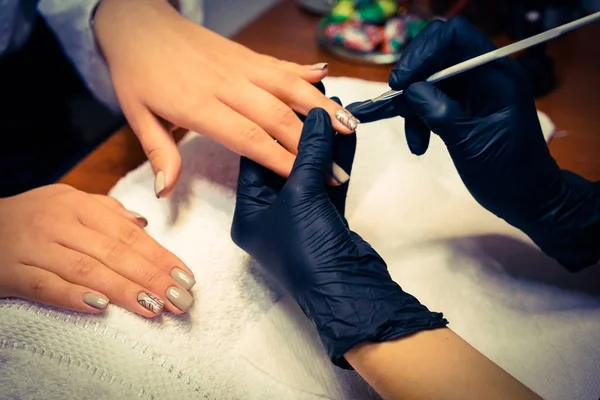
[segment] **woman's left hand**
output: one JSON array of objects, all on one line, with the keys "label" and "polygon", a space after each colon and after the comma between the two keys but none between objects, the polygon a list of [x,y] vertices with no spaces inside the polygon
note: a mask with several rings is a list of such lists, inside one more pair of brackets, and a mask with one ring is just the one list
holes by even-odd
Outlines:
[{"label": "woman's left hand", "polygon": [[95,17],[95,34],[109,65],[116,93],[123,112],[140,141],[156,175],[156,196],[164,196],[172,189],[179,175],[181,161],[177,148],[168,131],[165,122],[207,135],[234,151],[255,161],[282,176],[287,177],[293,165],[303,124],[294,112],[305,115],[314,107],[324,108],[332,119],[336,131],[349,135],[356,127],[358,120],[344,114],[343,108],[322,94],[311,83],[320,82],[327,74],[327,64],[307,66],[282,61],[256,53],[184,18],[164,0],[102,0]]}]

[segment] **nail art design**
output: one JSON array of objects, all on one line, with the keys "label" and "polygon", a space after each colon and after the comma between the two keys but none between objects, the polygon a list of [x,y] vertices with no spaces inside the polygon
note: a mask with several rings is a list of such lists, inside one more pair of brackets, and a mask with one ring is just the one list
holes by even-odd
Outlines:
[{"label": "nail art design", "polygon": [[138,294],[137,299],[138,303],[143,307],[157,314],[161,312],[164,306],[164,302],[156,296],[146,292],[142,292]]},{"label": "nail art design", "polygon": [[335,114],[336,119],[351,130],[354,131],[357,127],[360,122],[358,119],[353,116],[350,112],[345,109],[339,109]]},{"label": "nail art design", "polygon": [[328,63],[318,63],[313,65],[308,69],[315,71],[322,71],[328,68]]},{"label": "nail art design", "polygon": [[165,177],[163,172],[159,171],[156,175],[155,179],[154,188],[155,194],[157,198],[160,198],[160,196],[165,187]]},{"label": "nail art design", "polygon": [[170,276],[174,279],[187,290],[191,289],[195,284],[196,282],[194,278],[180,268],[175,268],[171,271]]}]

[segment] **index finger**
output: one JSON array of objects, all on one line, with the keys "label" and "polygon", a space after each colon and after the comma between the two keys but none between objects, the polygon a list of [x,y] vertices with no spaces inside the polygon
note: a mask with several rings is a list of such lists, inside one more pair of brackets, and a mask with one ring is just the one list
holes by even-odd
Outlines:
[{"label": "index finger", "polygon": [[[121,242],[125,243],[147,260],[155,266],[168,274],[186,289],[190,289],[196,282],[192,271],[178,257],[161,245],[141,228],[130,220],[124,218],[115,211],[106,206],[97,204],[101,206],[93,208],[94,212],[89,212],[91,207],[87,208],[88,212],[83,213],[80,217],[83,223],[87,226],[109,237],[118,238]],[[91,201],[98,201],[94,199]]]},{"label": "index finger", "polygon": [[328,113],[334,128],[338,132],[344,134],[349,134],[355,131],[360,121],[337,103],[326,96],[319,89],[292,72],[281,69],[274,69],[268,70],[260,69],[256,69],[253,74],[251,80],[255,85],[264,89],[288,105],[295,111],[306,116],[314,108],[322,108]]}]

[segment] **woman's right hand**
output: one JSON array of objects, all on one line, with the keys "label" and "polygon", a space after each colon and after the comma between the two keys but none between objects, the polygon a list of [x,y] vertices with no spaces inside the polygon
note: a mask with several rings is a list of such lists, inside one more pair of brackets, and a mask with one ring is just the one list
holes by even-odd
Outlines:
[{"label": "woman's right hand", "polygon": [[104,310],[109,302],[146,317],[153,317],[161,313],[164,308],[179,315],[191,306],[193,299],[188,291],[195,283],[192,272],[183,262],[149,236],[143,229],[148,222],[137,214],[126,210],[118,201],[106,196],[87,194],[66,185],[58,184],[39,188],[13,197],[0,199],[0,297],[18,297],[57,307],[81,312],[98,313]]},{"label": "woman's right hand", "polygon": [[164,0],[103,0],[99,5],[94,21],[94,33],[109,67],[116,94],[125,117],[140,141],[155,174],[155,190],[157,197],[166,197],[173,189],[181,170],[181,157],[167,127],[175,126],[204,134],[239,154],[249,158],[284,177],[288,176],[294,162],[303,124],[296,113],[305,115],[316,106],[327,111],[337,132],[347,134],[353,132],[359,122],[349,114],[338,104],[324,96],[313,84],[321,81],[327,74],[327,64],[300,65],[260,54],[187,20]]}]

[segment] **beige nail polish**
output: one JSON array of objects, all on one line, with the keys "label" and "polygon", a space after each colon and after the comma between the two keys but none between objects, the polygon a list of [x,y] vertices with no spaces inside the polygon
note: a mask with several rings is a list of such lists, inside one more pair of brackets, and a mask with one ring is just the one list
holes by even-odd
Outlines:
[{"label": "beige nail polish", "polygon": [[88,305],[92,307],[97,309],[104,310],[107,306],[109,303],[109,299],[105,296],[100,294],[94,293],[88,293],[83,296],[83,301]]},{"label": "beige nail polish", "polygon": [[186,291],[174,286],[167,288],[166,295],[170,302],[174,304],[176,307],[185,312],[190,308],[193,302],[192,296]]},{"label": "beige nail polish", "polygon": [[313,65],[309,68],[309,69],[313,71],[322,71],[328,68],[328,63],[318,63]]},{"label": "beige nail polish", "polygon": [[170,276],[174,279],[187,290],[191,289],[195,284],[196,282],[194,278],[180,268],[175,268],[171,271]]},{"label": "beige nail polish", "polygon": [[138,294],[137,299],[138,303],[143,307],[155,313],[155,314],[159,314],[162,310],[164,306],[164,301],[152,294],[146,292],[142,292]]},{"label": "beige nail polish", "polygon": [[350,178],[350,177],[339,165],[334,162],[332,165],[332,176],[341,184],[347,183]]},{"label": "beige nail polish", "polygon": [[162,191],[164,190],[165,186],[165,177],[163,172],[159,171],[156,175],[155,178],[154,189],[156,197],[159,198]]},{"label": "beige nail polish", "polygon": [[128,210],[127,210],[135,219],[140,221],[143,223],[144,227],[148,225],[148,223],[147,219],[140,214],[134,211]]}]

